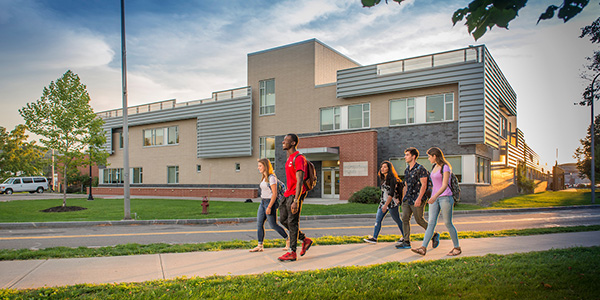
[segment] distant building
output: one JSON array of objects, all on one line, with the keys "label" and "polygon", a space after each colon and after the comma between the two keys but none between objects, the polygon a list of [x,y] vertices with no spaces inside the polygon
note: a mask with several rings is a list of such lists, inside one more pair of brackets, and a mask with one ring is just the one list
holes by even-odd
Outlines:
[{"label": "distant building", "polygon": [[577,168],[576,163],[567,163],[563,164],[557,165],[564,170],[565,181],[565,185],[569,186],[570,187],[575,187],[580,184],[589,185],[590,185],[591,182],[587,177],[581,178],[579,174],[580,174],[579,170]]},{"label": "distant building", "polygon": [[[430,168],[426,153],[428,147],[437,146],[444,151],[461,183],[461,198],[466,202],[489,201],[516,195],[516,168],[519,161],[527,165],[527,176],[539,181],[538,189],[546,189],[550,170],[525,142],[523,133],[517,126],[516,95],[485,46],[477,46],[378,64],[363,66],[314,38],[306,41],[248,54],[248,86],[214,93],[211,98],[181,103],[170,100],[129,108],[131,194],[228,197],[249,198],[258,196],[257,185],[260,178],[256,168],[258,158],[265,157],[271,160],[279,178],[284,178],[285,153],[280,147],[285,134],[292,132],[300,135],[299,148],[316,167],[319,183],[308,197],[347,199],[363,187],[377,185],[378,165],[385,160],[391,160],[401,176],[405,168],[404,150],[412,145],[421,151],[420,163]],[[110,166],[100,172],[101,193],[122,193],[122,118],[120,109],[98,113],[105,119]]]}]

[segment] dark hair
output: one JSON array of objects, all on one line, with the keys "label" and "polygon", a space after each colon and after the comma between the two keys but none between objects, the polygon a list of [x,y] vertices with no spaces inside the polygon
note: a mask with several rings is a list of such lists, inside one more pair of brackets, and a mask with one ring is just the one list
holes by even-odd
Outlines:
[{"label": "dark hair", "polygon": [[294,141],[296,143],[295,145],[297,148],[299,140],[299,139],[297,135],[293,133],[288,133],[287,136],[290,136],[293,142]]},{"label": "dark hair", "polygon": [[386,164],[388,168],[388,172],[387,175],[393,175],[394,178],[395,177],[397,183],[401,182],[399,178],[395,169],[390,161],[383,161],[380,166],[378,173],[379,178],[381,179],[382,183],[385,181],[386,185],[390,185],[391,178],[392,176],[387,176],[381,173],[381,166],[385,164]]},{"label": "dark hair", "polygon": [[445,158],[443,153],[442,150],[437,147],[432,147],[427,150],[427,154],[431,156],[435,156],[436,158],[435,164],[440,166],[441,167],[440,172],[442,175],[443,171],[443,167],[444,165],[448,165],[451,170],[451,166]]},{"label": "dark hair", "polygon": [[404,152],[406,152],[404,153],[409,152],[413,157],[414,155],[416,159],[417,158],[419,157],[419,152],[416,148],[412,147],[407,148]]}]

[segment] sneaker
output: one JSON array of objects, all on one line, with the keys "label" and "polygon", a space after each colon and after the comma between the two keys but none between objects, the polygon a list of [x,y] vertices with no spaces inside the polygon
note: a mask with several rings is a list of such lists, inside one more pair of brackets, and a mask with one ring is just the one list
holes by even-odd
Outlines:
[{"label": "sneaker", "polygon": [[277,259],[280,261],[296,261],[297,257],[295,252],[286,252],[286,253]]},{"label": "sneaker", "polygon": [[402,238],[395,243],[395,245],[397,248],[401,246],[403,244],[404,240],[403,236]]},{"label": "sneaker", "polygon": [[433,248],[437,248],[439,245],[440,240],[440,236],[438,232],[435,232],[432,239],[432,246]]},{"label": "sneaker", "polygon": [[372,237],[367,238],[363,239],[365,242],[370,243],[376,244],[377,243],[377,239]]},{"label": "sneaker", "polygon": [[410,242],[406,241],[405,241],[401,244],[396,246],[396,248],[401,249],[410,249],[411,247],[411,246]]},{"label": "sneaker", "polygon": [[310,238],[306,237],[303,241],[302,249],[300,253],[301,256],[304,256],[305,254],[311,246],[313,242]]}]

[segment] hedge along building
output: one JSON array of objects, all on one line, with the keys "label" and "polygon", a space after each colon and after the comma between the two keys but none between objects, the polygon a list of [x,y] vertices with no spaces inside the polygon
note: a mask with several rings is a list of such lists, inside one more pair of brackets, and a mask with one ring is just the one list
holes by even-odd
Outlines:
[{"label": "hedge along building", "polygon": [[[529,177],[545,183],[538,185],[538,189],[545,189],[548,178],[547,166],[539,163],[539,156],[525,144],[523,133],[517,128],[516,95],[484,45],[367,66],[363,66],[315,39],[248,54],[248,86],[214,93],[211,98],[181,103],[170,100],[129,108],[131,195],[198,196],[253,198],[258,196],[257,186],[260,176],[256,169],[256,160],[264,156],[271,160],[279,178],[285,179],[284,163],[287,158],[280,145],[286,133],[294,132],[300,136],[299,148],[315,165],[319,182],[309,197],[330,197],[345,200],[363,187],[376,185],[378,166],[384,160],[391,160],[401,176],[406,166],[403,160],[404,149],[412,146],[422,151],[421,163],[430,168],[424,151],[435,145],[444,151],[461,183],[463,201],[470,202],[493,200],[517,194],[516,179],[518,162],[524,162]],[[98,113],[106,120],[107,149],[111,154],[108,167],[100,171],[100,193],[122,194],[122,113],[119,109]]]}]

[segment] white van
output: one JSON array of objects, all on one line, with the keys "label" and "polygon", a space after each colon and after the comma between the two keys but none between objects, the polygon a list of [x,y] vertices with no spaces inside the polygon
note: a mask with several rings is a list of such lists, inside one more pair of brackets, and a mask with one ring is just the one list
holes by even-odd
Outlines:
[{"label": "white van", "polygon": [[33,192],[42,193],[48,189],[48,182],[47,178],[43,177],[12,177],[5,180],[0,186],[0,194],[4,193],[8,194],[12,194],[14,192],[26,192],[35,193]]}]

